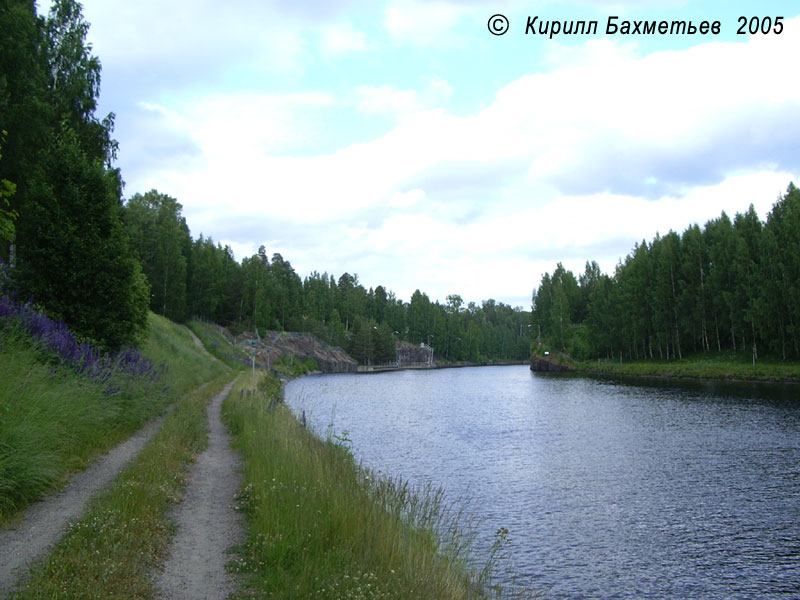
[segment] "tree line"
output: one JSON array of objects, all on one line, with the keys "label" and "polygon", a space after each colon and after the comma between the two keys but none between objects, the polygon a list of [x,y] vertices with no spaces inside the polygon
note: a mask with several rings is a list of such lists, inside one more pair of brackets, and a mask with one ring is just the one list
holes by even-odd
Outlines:
[{"label": "tree line", "polygon": [[435,347],[436,358],[454,361],[481,361],[493,359],[526,359],[529,351],[528,325],[529,313],[492,300],[466,304],[459,295],[449,295],[444,306],[418,290],[405,303],[383,285],[366,288],[355,274],[345,273],[338,276],[315,272],[301,279],[288,260],[278,253],[269,256],[263,245],[256,254],[237,262],[231,250],[203,235],[194,240],[182,214],[182,205],[173,197],[152,190],[131,197],[123,207],[122,218],[136,255],[150,284],[150,309],[178,322],[197,317],[225,325],[236,331],[248,331],[261,337],[268,330],[310,332],[328,344],[344,347],[363,364],[394,361],[396,340]]},{"label": "tree line", "polygon": [[0,261],[10,265],[14,288],[46,308],[50,315],[69,324],[76,333],[94,340],[111,350],[133,341],[146,325],[148,286],[120,220],[122,181],[119,170],[112,166],[118,146],[111,136],[115,116],[96,117],[101,67],[85,40],[89,25],[82,16],[80,4],[71,0],[55,2],[46,18],[37,15],[34,0],[0,0],[0,188]]},{"label": "tree line", "polygon": [[546,273],[534,293],[531,320],[534,337],[582,360],[599,357],[630,360],[679,359],[688,353],[730,352],[768,354],[784,360],[800,358],[800,190],[790,183],[786,192],[778,198],[763,223],[752,206],[732,219],[724,213],[703,226],[691,225],[680,235],[672,231],[663,236],[658,235],[649,243],[643,240],[618,264],[612,276],[601,272],[596,262],[587,262],[583,273],[576,276],[559,263],[552,273]]},{"label": "tree line", "polygon": [[491,300],[475,305],[453,294],[444,306],[418,291],[405,303],[383,286],[366,289],[353,274],[345,273],[339,277],[315,272],[301,281],[288,260],[275,252],[269,257],[265,248],[238,263],[231,250],[202,235],[193,240],[178,200],[154,190],[122,200],[122,175],[113,165],[118,148],[113,136],[114,114],[99,119],[96,114],[102,66],[85,40],[89,27],[76,0],[55,0],[46,18],[38,15],[33,0],[0,0],[0,242],[0,261],[11,266],[9,274],[14,288],[66,323],[78,334],[112,350],[136,341],[145,328],[148,309],[179,322],[198,317],[262,336],[266,330],[309,331],[329,343],[345,347],[361,362],[393,361],[396,340],[433,345],[437,357],[452,360],[524,359],[528,353],[528,313]]}]

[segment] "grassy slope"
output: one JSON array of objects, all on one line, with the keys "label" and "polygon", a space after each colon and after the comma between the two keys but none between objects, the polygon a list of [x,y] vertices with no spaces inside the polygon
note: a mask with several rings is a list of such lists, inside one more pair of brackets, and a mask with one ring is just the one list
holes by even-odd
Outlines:
[{"label": "grassy slope", "polygon": [[583,372],[621,375],[667,377],[685,377],[689,378],[800,382],[800,365],[764,359],[759,360],[754,366],[750,356],[727,354],[701,354],[687,357],[682,360],[625,362],[605,361],[595,362],[589,361],[578,363],[576,369]]},{"label": "grassy slope", "polygon": [[[247,586],[241,597],[310,598],[431,599],[484,598],[480,576],[467,568],[468,543],[442,503],[442,494],[434,490],[412,490],[401,482],[376,479],[355,464],[345,444],[320,440],[302,427],[285,405],[269,401],[281,395],[277,380],[269,376],[256,382],[244,373],[224,405],[224,416],[235,437],[235,444],[245,459],[245,489],[240,497],[248,518],[248,539],[233,567],[245,575]],[[253,390],[251,395],[240,393],[243,388]],[[434,531],[444,534],[444,542]]]},{"label": "grassy slope", "polygon": [[218,376],[204,388],[183,396],[177,403],[175,410],[168,415],[155,438],[145,447],[131,466],[124,470],[111,486],[92,500],[84,516],[73,524],[49,556],[32,570],[31,580],[11,598],[18,599],[64,598],[123,599],[156,597],[151,573],[163,560],[172,535],[172,527],[169,517],[169,509],[181,499],[194,457],[207,446],[206,405],[231,377],[227,373]]},{"label": "grassy slope", "polygon": [[231,367],[237,369],[241,369],[246,366],[250,366],[251,354],[233,346],[216,325],[198,321],[189,321],[188,326],[203,343],[208,351]]},{"label": "grassy slope", "polygon": [[[440,493],[433,491],[414,492],[400,482],[376,481],[355,465],[346,445],[321,441],[302,428],[284,405],[269,402],[281,393],[277,379],[268,376],[260,386],[250,378],[246,369],[225,405],[226,417],[246,461],[247,485],[241,496],[249,521],[248,542],[241,547],[232,567],[246,575],[248,585],[242,597],[321,598],[485,598],[476,584],[480,577],[466,568],[466,543],[455,523],[442,510]],[[11,598],[152,598],[155,594],[151,579],[152,569],[161,562],[172,532],[168,509],[181,498],[193,456],[206,445],[205,404],[231,375],[222,373],[204,389],[182,396],[155,438],[108,489],[93,499],[85,516],[73,525],[51,554],[33,570],[31,581]],[[154,325],[149,350],[171,358],[170,378],[182,389],[191,388],[212,365],[192,348],[187,332],[163,319],[151,317]],[[259,388],[253,396],[240,398],[238,389]],[[443,540],[433,533],[434,528],[451,536]],[[513,597],[531,597],[523,589]]]},{"label": "grassy slope", "polygon": [[180,396],[225,370],[225,367],[213,359],[205,349],[196,346],[190,333],[186,327],[175,324],[164,318],[151,313],[149,322],[150,326],[147,339],[142,345],[142,352],[157,364],[164,363],[168,364],[167,383]]},{"label": "grassy slope", "polygon": [[[40,401],[43,406],[57,406],[59,411],[32,421],[25,429],[32,431],[40,428],[52,434],[65,427],[82,427],[91,433],[85,441],[88,456],[100,452],[171,402],[176,409],[168,415],[156,436],[109,488],[94,497],[82,519],[72,524],[51,554],[32,570],[32,579],[12,598],[145,598],[154,596],[150,573],[163,556],[170,539],[169,508],[180,499],[192,461],[206,445],[206,404],[232,376],[229,370],[197,346],[186,328],[151,314],[148,336],[142,351],[157,364],[165,363],[164,374],[155,386],[135,385],[131,392],[128,411],[117,411],[117,419],[127,415],[116,436],[97,429],[99,420],[86,418],[89,407],[102,415],[104,407],[96,408],[95,395],[103,401],[104,395],[93,388],[99,387],[65,370],[51,375],[50,368],[40,364],[23,337],[5,345],[9,363],[23,376],[15,378],[28,401]],[[34,462],[41,457],[28,447],[21,455]]]},{"label": "grassy slope", "polygon": [[[100,383],[75,374],[69,369],[44,363],[26,335],[18,333],[0,333],[0,515],[0,524],[33,501],[63,484],[70,473],[81,469],[94,457],[105,452],[157,415],[184,393],[223,371],[224,367],[211,359],[205,351],[196,347],[187,330],[151,313],[148,335],[142,347],[143,353],[158,365],[163,363],[166,368],[157,383],[144,378],[115,376],[111,382]],[[120,389],[115,393],[108,395],[109,383]]]}]

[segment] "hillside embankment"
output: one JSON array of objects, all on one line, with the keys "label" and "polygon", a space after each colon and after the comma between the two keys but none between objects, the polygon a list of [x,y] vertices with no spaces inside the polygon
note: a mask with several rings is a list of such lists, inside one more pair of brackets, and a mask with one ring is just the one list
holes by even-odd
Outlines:
[{"label": "hillside embankment", "polygon": [[[210,380],[229,377],[224,366],[197,346],[185,328],[151,314],[148,335],[139,353],[131,349],[111,358],[85,351],[80,362],[70,359],[68,343],[51,350],[44,335],[59,325],[25,305],[3,320],[0,329],[0,412],[10,418],[0,420],[0,598],[16,588],[13,598],[136,597],[150,585],[144,569],[161,550],[169,532],[164,510],[178,495],[183,467],[189,463],[204,435],[200,416],[194,424],[184,414],[184,407],[204,407],[206,395],[222,384]],[[171,444],[183,459],[172,464],[161,450]],[[183,444],[187,436],[175,434],[176,429],[192,430],[192,447]],[[60,339],[72,339],[64,332]]]},{"label": "hillside embankment", "polygon": [[[0,581],[14,600],[49,598],[221,598],[229,592],[301,599],[310,597],[463,599],[495,597],[489,590],[492,558],[482,571],[474,571],[469,554],[469,536],[462,535],[437,489],[412,489],[402,481],[378,479],[355,464],[346,439],[320,440],[307,431],[280,401],[280,379],[261,368],[254,376],[241,359],[247,356],[222,339],[216,340],[214,361],[183,328],[151,315],[151,338],[144,347],[160,346],[153,358],[170,357],[164,365],[165,403],[175,407],[148,428],[156,431],[122,472],[89,500],[80,499],[83,514],[66,527],[54,524],[56,542],[28,571],[22,563]],[[219,407],[226,395],[225,421],[244,460],[241,471],[229,449]],[[194,384],[203,373],[208,384],[175,399],[176,392]],[[56,396],[72,375],[48,380]],[[229,361],[240,372],[230,395],[232,372],[222,366]],[[245,512],[247,531],[239,531],[236,507]],[[62,415],[73,420],[76,395],[69,395],[70,407]],[[214,332],[200,331],[200,340],[213,339]],[[22,340],[17,340],[12,356],[22,351]],[[246,477],[243,489],[237,475]],[[40,376],[54,378],[49,370]]]}]

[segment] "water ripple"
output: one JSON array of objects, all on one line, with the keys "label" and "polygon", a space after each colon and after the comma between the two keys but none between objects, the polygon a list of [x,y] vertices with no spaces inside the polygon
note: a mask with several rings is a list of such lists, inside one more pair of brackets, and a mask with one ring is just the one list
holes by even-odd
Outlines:
[{"label": "water ripple", "polygon": [[356,457],[375,469],[420,483],[430,481],[443,485],[452,497],[469,496],[469,507],[479,523],[478,549],[486,550],[499,526],[511,529],[512,568],[548,592],[547,598],[772,598],[800,596],[800,405],[796,389],[746,385],[721,387],[706,383],[678,386],[670,383],[646,387],[592,379],[534,376],[524,367],[485,368],[308,377],[289,384],[286,401],[296,410],[305,410],[312,426],[324,434],[331,423],[336,432],[348,431]]}]

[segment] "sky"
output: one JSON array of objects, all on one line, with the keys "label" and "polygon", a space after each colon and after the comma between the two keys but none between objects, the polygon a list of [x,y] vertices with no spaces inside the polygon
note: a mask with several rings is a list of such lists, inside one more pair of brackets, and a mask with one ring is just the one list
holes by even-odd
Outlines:
[{"label": "sky", "polygon": [[[83,0],[84,16],[91,25],[88,38],[103,67],[99,116],[114,112],[125,198],[154,189],[178,199],[194,239],[201,234],[232,248],[238,261],[264,247],[290,261],[301,278],[314,272],[357,274],[365,288],[382,285],[407,302],[416,288],[442,303],[450,293],[476,303],[489,298],[529,310],[532,291],[559,261],[578,275],[592,259],[609,275],[636,243],[753,206],[763,219],[791,181],[800,183],[800,7],[796,2],[764,1],[758,3],[675,0],[473,1],[360,1],[194,0]],[[718,35],[608,35],[605,23],[615,15],[617,21],[720,21]],[[597,34],[547,35],[526,33],[528,18],[537,22],[598,21]],[[488,28],[497,13],[508,17],[508,32],[495,36]],[[769,33],[748,34],[751,25]]]}]

